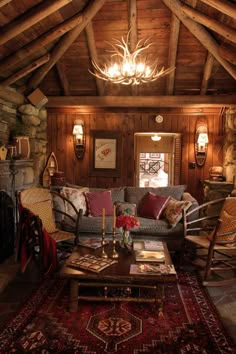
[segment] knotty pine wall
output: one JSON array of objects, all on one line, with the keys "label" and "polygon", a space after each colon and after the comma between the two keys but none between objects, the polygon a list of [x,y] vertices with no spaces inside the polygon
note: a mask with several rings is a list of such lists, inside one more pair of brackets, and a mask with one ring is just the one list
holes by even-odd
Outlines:
[{"label": "knotty pine wall", "polygon": [[[220,108],[190,109],[160,109],[155,110],[115,109],[51,109],[48,110],[48,153],[53,151],[56,155],[58,162],[59,170],[64,171],[67,182],[84,186],[108,188],[106,187],[130,186],[134,185],[135,178],[134,163],[134,133],[141,132],[173,132],[182,134],[182,161],[180,182],[187,185],[187,190],[201,202],[203,197],[203,181],[209,177],[209,167],[223,164],[223,135],[224,117],[220,115]],[[119,142],[120,150],[121,172],[118,178],[106,176],[96,177],[90,175],[89,168],[90,130],[98,130],[117,131],[121,133],[121,137]],[[209,140],[207,158],[205,165],[201,168],[196,165],[195,169],[189,169],[189,162],[195,161],[194,154],[194,136],[196,121],[199,116],[206,118],[208,122],[209,136]],[[86,152],[83,160],[78,160],[74,153],[72,130],[75,119],[81,119],[85,122],[86,140]],[[161,114],[164,118],[163,123],[159,124],[154,121],[157,114]]]}]

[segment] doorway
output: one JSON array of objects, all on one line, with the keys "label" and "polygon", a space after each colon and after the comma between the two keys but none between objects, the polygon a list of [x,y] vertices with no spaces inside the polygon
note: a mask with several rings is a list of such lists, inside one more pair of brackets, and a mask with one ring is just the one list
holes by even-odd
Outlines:
[{"label": "doorway", "polygon": [[136,178],[135,185],[139,187],[158,187],[179,184],[180,178],[181,154],[181,134],[175,133],[157,133],[161,138],[159,141],[154,141],[150,138],[156,133],[135,133],[135,174]]}]

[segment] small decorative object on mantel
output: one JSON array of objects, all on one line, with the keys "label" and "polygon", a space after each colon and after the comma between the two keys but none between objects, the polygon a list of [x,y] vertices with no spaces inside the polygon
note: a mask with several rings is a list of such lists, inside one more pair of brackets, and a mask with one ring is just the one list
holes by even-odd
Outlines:
[{"label": "small decorative object on mantel", "polygon": [[52,152],[49,156],[47,160],[46,166],[45,167],[43,173],[42,183],[44,187],[48,187],[50,186],[52,182],[51,179],[55,172],[58,172],[58,163],[55,154]]},{"label": "small decorative object on mantel", "polygon": [[212,166],[209,170],[209,179],[212,180],[218,181],[222,181],[224,180],[223,173],[223,167],[221,166]]},{"label": "small decorative object on mantel", "polygon": [[30,155],[30,148],[29,137],[27,136],[14,136],[12,142],[13,140],[13,145],[16,146],[16,157],[20,159],[29,159]]},{"label": "small decorative object on mantel", "polygon": [[1,146],[0,147],[0,160],[6,160],[7,153],[8,149],[3,145]]},{"label": "small decorative object on mantel", "polygon": [[65,184],[65,179],[64,172],[62,171],[56,171],[58,172],[54,172],[53,176],[51,176],[51,184],[54,186],[64,186]]}]

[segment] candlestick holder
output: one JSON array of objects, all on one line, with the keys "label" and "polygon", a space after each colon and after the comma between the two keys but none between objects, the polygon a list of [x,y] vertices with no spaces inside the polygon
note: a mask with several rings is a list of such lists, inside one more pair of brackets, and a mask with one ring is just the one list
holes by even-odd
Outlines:
[{"label": "candlestick holder", "polygon": [[112,237],[112,257],[113,259],[117,259],[119,256],[119,255],[116,250],[115,247],[116,243],[115,234],[116,236],[115,228],[113,228]]},{"label": "candlestick holder", "polygon": [[106,230],[102,229],[102,241],[101,239],[102,250],[101,257],[104,258],[108,258],[108,255],[106,253],[104,247],[105,249],[105,231]]}]

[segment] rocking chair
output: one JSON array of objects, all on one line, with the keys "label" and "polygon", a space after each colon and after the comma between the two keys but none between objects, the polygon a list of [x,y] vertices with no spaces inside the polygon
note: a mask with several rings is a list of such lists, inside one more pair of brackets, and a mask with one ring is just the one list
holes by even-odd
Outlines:
[{"label": "rocking chair", "polygon": [[[204,261],[204,266],[203,285],[212,286],[228,285],[236,281],[236,277],[231,274],[235,272],[236,266],[236,197],[226,197],[205,203],[190,211],[183,211],[185,254],[189,249],[189,245],[194,246],[194,249],[196,257]],[[219,213],[217,212],[209,216],[206,212],[207,208],[215,211],[219,210],[219,205],[223,205]],[[197,211],[199,212],[200,217],[192,221],[189,220],[192,213]],[[222,271],[227,271],[231,275],[227,279],[223,278],[219,279],[220,275]],[[198,250],[204,248],[206,252],[202,254]],[[214,276],[213,281],[209,279],[214,271]],[[218,279],[214,279],[217,275]]]},{"label": "rocking chair", "polygon": [[[41,273],[48,274],[56,269],[57,252],[56,249],[69,253],[77,241],[80,213],[75,207],[74,204],[61,194],[44,188],[37,187],[33,187],[19,192],[17,196],[19,215],[17,238],[17,256],[21,263],[21,268],[23,272],[35,253],[38,253],[39,265]],[[65,203],[68,203],[74,211],[74,216],[69,215],[64,207]],[[70,220],[70,230],[66,232],[66,220]],[[61,207],[55,207],[55,204],[59,204]],[[56,214],[61,216],[55,218]]]}]

